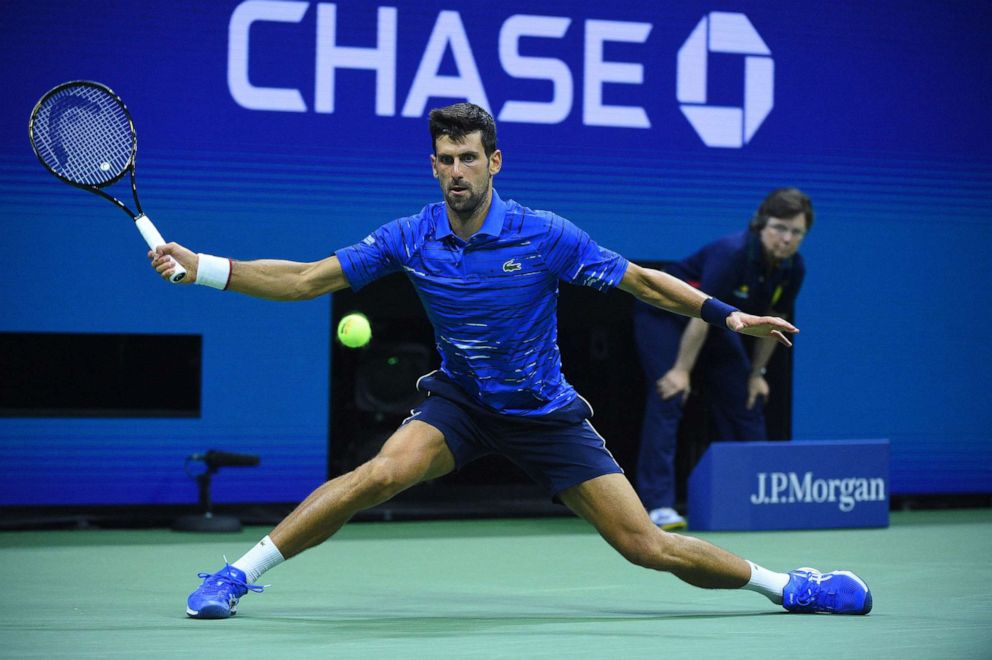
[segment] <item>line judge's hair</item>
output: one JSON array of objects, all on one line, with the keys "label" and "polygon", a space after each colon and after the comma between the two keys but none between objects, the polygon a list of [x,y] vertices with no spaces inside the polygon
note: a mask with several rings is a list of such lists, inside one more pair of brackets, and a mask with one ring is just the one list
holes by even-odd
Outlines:
[{"label": "line judge's hair", "polygon": [[758,208],[749,225],[750,231],[757,232],[762,230],[770,217],[781,218],[790,218],[801,213],[805,216],[807,232],[811,229],[814,218],[814,213],[812,203],[809,197],[799,189],[792,187],[775,189],[768,194]]},{"label": "line judge's hair", "polygon": [[471,103],[458,103],[451,105],[431,110],[429,114],[429,124],[432,141],[432,150],[436,153],[437,140],[442,136],[447,136],[454,142],[463,142],[468,134],[478,131],[481,133],[481,139],[487,158],[496,150],[496,128],[495,121],[489,113],[479,106]]}]

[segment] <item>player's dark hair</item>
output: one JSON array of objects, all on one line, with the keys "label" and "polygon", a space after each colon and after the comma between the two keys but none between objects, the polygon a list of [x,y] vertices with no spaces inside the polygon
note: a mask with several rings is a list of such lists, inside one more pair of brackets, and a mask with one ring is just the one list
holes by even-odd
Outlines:
[{"label": "player's dark hair", "polygon": [[481,133],[481,139],[487,159],[496,149],[496,127],[494,119],[486,110],[472,103],[458,103],[451,105],[431,110],[429,114],[429,123],[433,149],[436,154],[437,139],[442,136],[448,136],[453,142],[463,142],[468,134],[478,131]]},{"label": "player's dark hair", "polygon": [[761,232],[770,217],[781,218],[791,218],[800,213],[804,214],[806,221],[806,230],[810,231],[814,218],[814,213],[811,200],[807,195],[797,188],[788,187],[775,189],[769,193],[759,206],[749,225],[751,232]]}]

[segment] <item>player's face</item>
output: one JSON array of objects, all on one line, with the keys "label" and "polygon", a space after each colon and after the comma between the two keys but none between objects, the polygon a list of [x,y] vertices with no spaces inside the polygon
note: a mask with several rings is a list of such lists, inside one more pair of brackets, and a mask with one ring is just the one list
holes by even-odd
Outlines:
[{"label": "player's face", "polygon": [[794,255],[797,251],[806,234],[807,226],[805,214],[800,213],[790,218],[783,218],[769,217],[765,226],[761,231],[760,235],[763,246],[767,255],[774,260],[784,260]]},{"label": "player's face", "polygon": [[501,164],[501,152],[497,150],[487,158],[482,144],[480,131],[476,131],[467,135],[462,143],[453,141],[447,136],[442,136],[437,139],[435,146],[435,154],[431,157],[433,173],[438,180],[448,208],[463,218],[471,216],[487,199],[493,176],[499,171]]}]

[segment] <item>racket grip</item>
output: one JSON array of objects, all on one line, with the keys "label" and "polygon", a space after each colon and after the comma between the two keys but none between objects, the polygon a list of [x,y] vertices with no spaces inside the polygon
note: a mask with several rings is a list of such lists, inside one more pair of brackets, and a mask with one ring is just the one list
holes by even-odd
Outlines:
[{"label": "racket grip", "polygon": [[[165,245],[166,242],[147,215],[141,214],[135,220],[135,224],[138,230],[152,251],[160,246]],[[183,266],[173,259],[175,266],[174,272],[169,278],[172,283],[177,283],[183,280],[188,272]]]}]

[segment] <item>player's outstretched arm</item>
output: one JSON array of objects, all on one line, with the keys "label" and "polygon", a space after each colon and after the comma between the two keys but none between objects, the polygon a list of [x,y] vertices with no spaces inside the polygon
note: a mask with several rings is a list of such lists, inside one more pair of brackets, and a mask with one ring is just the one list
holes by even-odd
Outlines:
[{"label": "player's outstretched arm", "polygon": [[[686,283],[666,273],[652,269],[641,267],[631,262],[619,286],[623,290],[651,305],[682,315],[697,318],[703,318],[703,304],[711,297]],[[793,345],[787,336],[798,333],[798,328],[781,318],[772,316],[754,316],[737,310],[726,316],[726,326],[733,331],[751,336],[771,338],[787,346]]]},{"label": "player's outstretched arm", "polygon": [[195,253],[176,243],[169,243],[148,253],[152,266],[165,280],[172,274],[176,261],[189,271],[184,283],[204,284],[216,288],[236,291],[258,298],[283,301],[306,300],[348,287],[348,283],[337,257],[333,255],[317,262],[300,262],[270,259],[250,261],[238,261]]},{"label": "player's outstretched arm", "polygon": [[618,288],[629,293],[647,304],[681,315],[699,318],[702,305],[709,296],[679,279],[661,271],[642,267],[630,262]]}]

